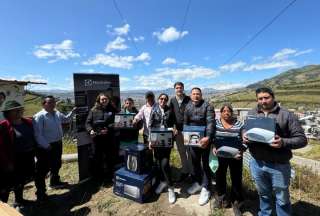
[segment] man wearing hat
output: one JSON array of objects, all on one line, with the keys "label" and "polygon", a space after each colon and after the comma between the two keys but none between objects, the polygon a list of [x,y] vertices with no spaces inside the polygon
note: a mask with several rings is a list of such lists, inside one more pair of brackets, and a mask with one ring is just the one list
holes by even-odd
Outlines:
[{"label": "man wearing hat", "polygon": [[7,202],[10,189],[14,188],[15,200],[14,207],[17,207],[21,208],[26,203],[23,197],[23,191],[24,185],[34,177],[35,163],[34,159],[36,143],[31,119],[24,118],[23,113],[24,109],[22,105],[16,101],[12,100],[6,102],[2,111],[5,119],[0,122],[0,176],[1,174],[0,183],[0,193],[2,202]]},{"label": "man wearing hat", "polygon": [[146,104],[142,106],[138,113],[134,118],[133,123],[135,125],[137,125],[139,121],[143,121],[143,134],[144,144],[148,145],[149,128],[148,125],[151,111],[155,104],[155,96],[153,92],[151,91],[147,91],[145,95],[146,103]]}]

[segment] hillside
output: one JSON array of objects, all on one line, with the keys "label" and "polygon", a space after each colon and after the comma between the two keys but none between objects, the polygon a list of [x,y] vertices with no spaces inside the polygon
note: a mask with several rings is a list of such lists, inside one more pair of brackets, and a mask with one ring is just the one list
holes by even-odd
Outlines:
[{"label": "hillside", "polygon": [[221,96],[213,97],[212,101],[216,107],[220,106],[225,102],[231,102],[234,107],[252,107],[256,105],[255,99],[255,95],[254,91],[257,87],[262,86],[267,86],[272,88],[275,92],[277,101],[281,102],[282,106],[289,108],[296,109],[308,110],[313,109],[320,108],[320,65],[311,65],[300,68],[290,70],[274,77],[252,84],[248,86],[244,89],[240,91],[228,94]]}]

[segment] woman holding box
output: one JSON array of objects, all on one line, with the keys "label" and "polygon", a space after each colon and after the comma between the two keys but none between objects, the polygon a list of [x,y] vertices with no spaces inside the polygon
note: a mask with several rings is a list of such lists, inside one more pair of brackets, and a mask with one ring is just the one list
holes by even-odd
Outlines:
[{"label": "woman holding box", "polygon": [[[220,119],[216,119],[216,133],[215,146],[213,149],[213,154],[217,154],[219,163],[218,169],[216,173],[216,180],[217,196],[214,203],[214,206],[220,208],[225,207],[228,205],[225,199],[226,195],[226,184],[227,186],[226,175],[229,166],[232,184],[230,199],[231,199],[233,210],[236,215],[241,215],[239,204],[243,201],[242,190],[242,153],[245,149],[241,141],[241,134],[243,127],[243,123],[239,121],[233,117],[233,107],[229,104],[224,104],[220,110],[221,115]],[[219,156],[219,149],[226,146],[218,142],[218,137],[221,137],[221,139],[227,139],[233,143],[226,144],[233,147],[231,148],[239,151],[235,153],[233,159],[230,155],[229,157]]]},{"label": "woman holding box", "polygon": [[[156,190],[156,193],[159,194],[168,186],[169,203],[173,204],[176,200],[175,194],[171,177],[171,172],[169,162],[170,159],[171,147],[155,147],[153,142],[149,142],[149,147],[153,149],[155,158],[160,169],[160,183]],[[170,110],[167,105],[168,99],[168,95],[161,93],[158,98],[158,102],[151,111],[149,123],[149,128],[167,128],[171,126],[172,122],[172,118]]]}]

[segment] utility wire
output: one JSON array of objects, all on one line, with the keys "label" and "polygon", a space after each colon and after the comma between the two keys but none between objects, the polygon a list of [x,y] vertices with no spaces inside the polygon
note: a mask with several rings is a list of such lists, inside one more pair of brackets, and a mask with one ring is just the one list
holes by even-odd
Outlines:
[{"label": "utility wire", "polygon": [[[180,30],[181,34],[183,33],[185,26],[187,18],[189,13],[191,2],[191,0],[188,0],[188,1],[186,9],[183,20]],[[175,58],[177,54],[179,49],[179,46],[181,42],[178,39],[177,44],[174,52],[174,56]]]},{"label": "utility wire", "polygon": [[265,25],[257,32],[246,42],[229,58],[221,65],[225,65],[229,63],[241,52],[260,35],[269,27],[283,14],[298,0],[293,0],[287,5],[274,17]]},{"label": "utility wire", "polygon": [[[113,0],[113,4],[117,12],[120,17],[120,18],[124,24],[128,24],[126,20],[122,14],[117,4],[116,0]],[[130,29],[128,33],[130,37],[134,47],[137,53],[138,56],[140,53],[138,49],[133,36],[130,32]]]}]

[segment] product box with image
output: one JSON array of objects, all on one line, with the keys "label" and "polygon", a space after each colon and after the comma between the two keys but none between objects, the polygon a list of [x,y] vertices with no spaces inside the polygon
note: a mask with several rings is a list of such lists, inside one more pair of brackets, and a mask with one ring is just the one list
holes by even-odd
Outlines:
[{"label": "product box with image", "polygon": [[172,147],[173,145],[173,133],[172,129],[164,128],[151,128],[150,133],[150,142],[152,143],[153,147]]},{"label": "product box with image", "polygon": [[184,124],[183,129],[184,145],[193,146],[200,146],[200,140],[205,136],[205,132],[206,128],[205,126],[191,126],[185,125]]},{"label": "product box with image", "polygon": [[144,144],[134,144],[127,146],[125,150],[125,169],[131,172],[139,174],[144,173],[148,173],[152,169],[153,163],[153,158],[152,151],[147,148]]},{"label": "product box with image", "polygon": [[140,203],[144,203],[152,194],[157,183],[156,171],[154,169],[149,172],[150,173],[143,174],[139,174],[133,173],[129,171],[124,168],[121,168],[115,172],[115,180],[113,190],[114,194],[118,195],[119,196],[127,198]]},{"label": "product box with image", "polygon": [[275,119],[266,117],[262,117],[248,116],[245,122],[245,134],[249,140],[250,141],[254,142],[271,144],[275,136],[276,124],[276,123]]},{"label": "product box with image", "polygon": [[242,143],[240,137],[231,133],[225,132],[221,132],[217,131],[215,136],[214,143],[215,148],[216,146],[217,152],[217,156],[219,157],[230,158],[234,158],[239,152],[240,154],[240,150],[242,147]]},{"label": "product box with image", "polygon": [[135,114],[131,113],[128,114],[124,113],[117,113],[119,114],[115,114],[114,127],[117,128],[126,128],[124,129],[130,128],[134,128],[133,125],[133,121]]}]

